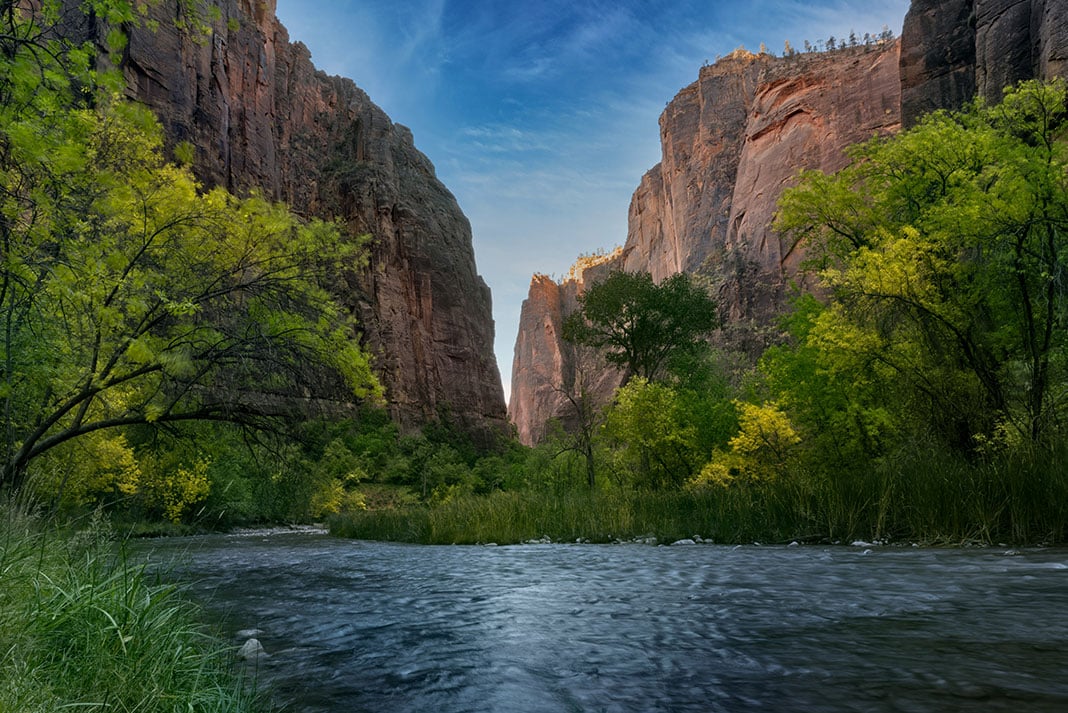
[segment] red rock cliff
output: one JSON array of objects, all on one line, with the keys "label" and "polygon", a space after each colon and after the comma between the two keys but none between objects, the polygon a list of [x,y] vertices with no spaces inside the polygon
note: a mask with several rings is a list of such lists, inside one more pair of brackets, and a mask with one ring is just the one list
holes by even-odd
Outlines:
[{"label": "red rock cliff", "polygon": [[415,148],[410,130],[394,122],[350,80],[325,75],[314,67],[305,45],[290,42],[286,29],[276,20],[274,0],[220,0],[221,17],[210,21],[211,34],[180,30],[185,4],[166,0],[153,7],[158,30],[132,29],[123,63],[131,94],[157,111],[170,142],[188,141],[197,147],[195,167],[200,180],[239,192],[254,188],[306,215],[340,219],[348,235],[372,235],[370,267],[348,277],[341,299],[357,312],[394,416],[404,424],[419,425],[444,411],[477,434],[505,428],[504,398],[493,350],[493,326],[489,289],[476,271],[469,224],[450,192],[437,179],[431,162]]},{"label": "red rock cliff", "polygon": [[[682,90],[661,116],[662,162],[644,176],[631,202],[628,238],[620,265],[629,270],[649,270],[657,280],[682,270],[712,276],[729,319],[726,337],[736,346],[758,350],[760,333],[745,326],[764,322],[782,306],[784,285],[795,272],[801,256],[770,229],[775,201],[798,168],[838,169],[846,161],[841,149],[874,133],[892,132],[937,108],[957,109],[977,95],[995,101],[1004,87],[1025,79],[1063,77],[1068,71],[1068,0],[912,0],[899,44],[876,52],[843,52],[778,59],[739,53],[701,71],[698,81]],[[529,443],[537,439],[538,423],[564,412],[564,402],[543,397],[549,391],[535,380],[567,373],[565,344],[554,347],[544,334],[536,352],[519,348],[529,341],[528,326],[540,323],[536,309],[565,310],[568,305],[551,303],[552,291],[537,280],[532,286],[530,306],[524,305],[513,371],[513,395],[509,413]],[[566,363],[560,371],[543,368],[553,360]],[[518,403],[533,393],[544,395],[528,403]]]},{"label": "red rock cliff", "polygon": [[[662,161],[644,176],[631,201],[627,241],[619,258],[606,266],[651,273],[657,281],[681,271],[706,273],[719,287],[719,300],[738,337],[748,333],[743,325],[766,322],[782,308],[787,281],[795,276],[800,256],[770,228],[778,197],[801,168],[835,171],[845,164],[844,148],[875,135],[896,132],[900,124],[900,87],[897,43],[882,46],[784,58],[738,52],[701,71],[698,80],[678,93],[660,117]],[[584,281],[566,281],[558,286],[542,276],[533,280],[529,299],[524,303],[516,346],[509,413],[524,443],[535,443],[544,432],[544,421],[566,415],[567,405],[559,387],[568,373],[568,348],[559,337],[559,320],[575,307],[575,296],[593,276],[587,274]],[[609,395],[611,381],[602,381]]]},{"label": "red rock cliff", "polygon": [[[564,389],[573,388],[578,376],[575,350],[561,338],[563,319],[578,308],[578,297],[586,286],[604,279],[614,269],[618,269],[624,261],[624,250],[619,249],[609,254],[582,258],[574,265],[564,280],[557,282],[545,275],[533,275],[527,300],[522,305],[520,322],[513,360],[512,393],[509,405],[509,416],[522,443],[530,445],[538,443],[546,436],[548,420],[557,419],[566,424],[574,414]],[[610,394],[619,386],[621,375],[613,370],[600,369],[589,385],[596,394]]]}]

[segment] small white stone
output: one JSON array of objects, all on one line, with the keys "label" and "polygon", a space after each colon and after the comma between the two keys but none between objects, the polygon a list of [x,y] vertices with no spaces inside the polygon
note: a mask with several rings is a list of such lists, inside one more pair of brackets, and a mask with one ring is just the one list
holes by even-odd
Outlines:
[{"label": "small white stone", "polygon": [[692,539],[687,538],[681,539],[676,541],[672,543],[672,546],[686,545],[694,545],[697,543]]}]

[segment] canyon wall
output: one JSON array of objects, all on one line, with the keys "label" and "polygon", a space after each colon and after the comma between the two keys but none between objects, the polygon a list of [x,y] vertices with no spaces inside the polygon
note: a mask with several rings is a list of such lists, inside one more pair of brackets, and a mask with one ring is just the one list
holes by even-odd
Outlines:
[{"label": "canyon wall", "polygon": [[613,369],[606,369],[602,359],[595,359],[593,353],[585,353],[562,339],[563,320],[579,307],[578,299],[587,285],[602,281],[615,269],[620,269],[625,259],[624,250],[618,249],[611,253],[580,258],[559,283],[546,275],[536,274],[532,279],[527,299],[523,303],[513,359],[512,394],[509,404],[509,415],[520,441],[525,444],[537,444],[547,435],[549,418],[557,419],[565,426],[578,415],[575,400],[584,388],[597,395],[611,394],[620,384],[622,374]]},{"label": "canyon wall", "polygon": [[1064,77],[1068,68],[1068,0],[913,0],[905,20],[902,35],[902,115],[906,125],[911,125],[926,113],[938,109],[958,109],[977,95],[988,101],[997,101],[1005,87],[1026,79]]},{"label": "canyon wall", "polygon": [[[701,70],[697,81],[680,91],[660,117],[662,161],[643,176],[630,204],[627,240],[619,254],[558,284],[543,276],[535,276],[522,312],[513,365],[512,392],[509,413],[523,443],[534,444],[543,436],[547,419],[567,420],[570,406],[564,393],[575,375],[571,347],[559,337],[559,321],[576,307],[582,288],[610,269],[650,272],[657,281],[679,272],[699,273],[712,281],[734,345],[759,351],[767,331],[752,327],[766,324],[783,308],[790,280],[796,278],[800,255],[770,228],[778,197],[801,169],[837,170],[846,164],[844,148],[877,134],[890,134],[900,129],[899,45],[892,43],[782,58],[739,51]],[[609,397],[619,375],[599,379],[603,399]]]},{"label": "canyon wall", "polygon": [[[770,228],[778,196],[801,168],[835,171],[847,162],[843,148],[874,135],[894,133],[935,109],[958,109],[977,96],[996,102],[1003,88],[1024,79],[1063,77],[1068,69],[1068,0],[912,0],[899,43],[782,58],[738,52],[701,71],[697,82],[680,91],[661,116],[662,161],[643,177],[631,201],[627,239],[621,255],[608,267],[648,271],[658,280],[680,271],[705,275],[716,288],[726,325],[720,338],[734,348],[756,355],[765,345],[773,319],[784,306],[788,285],[803,278],[797,271],[802,254]],[[534,444],[543,433],[545,420],[565,417],[569,405],[558,395],[572,370],[568,363],[569,348],[550,329],[532,335],[545,314],[560,315],[575,308],[583,283],[551,286],[542,277],[531,283],[531,298],[524,304],[515,356],[509,413],[525,442]],[[555,391],[541,382],[556,378]],[[612,394],[609,379],[601,398]]]},{"label": "canyon wall", "polygon": [[203,184],[224,186],[238,194],[256,188],[269,197],[289,203],[297,214],[338,219],[349,237],[371,235],[369,266],[337,277],[339,298],[357,314],[394,417],[403,425],[417,426],[444,413],[476,435],[489,436],[506,428],[504,399],[494,352],[490,291],[476,271],[469,223],[446,187],[437,179],[431,162],[415,148],[410,130],[394,122],[351,81],[317,71],[304,44],[292,42],[275,15],[275,0],[222,0],[218,17],[188,16],[189,3],[167,0],[150,7],[157,29],[131,28],[122,64],[131,96],[149,105],[160,117],[170,144],[186,140],[196,147],[195,171]]}]

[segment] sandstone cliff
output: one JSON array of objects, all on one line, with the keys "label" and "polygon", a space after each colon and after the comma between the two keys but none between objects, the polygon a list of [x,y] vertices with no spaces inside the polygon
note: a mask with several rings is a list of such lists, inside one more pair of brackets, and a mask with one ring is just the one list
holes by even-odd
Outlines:
[{"label": "sandstone cliff", "polygon": [[[225,186],[235,192],[258,189],[305,215],[340,219],[349,236],[372,235],[370,267],[341,278],[340,297],[358,315],[394,416],[403,424],[418,425],[443,412],[478,434],[505,428],[505,407],[494,353],[490,292],[476,271],[469,224],[450,192],[437,179],[431,162],[415,148],[410,130],[393,122],[353,82],[317,71],[304,44],[290,42],[286,29],[276,20],[274,0],[221,0],[219,18],[191,18],[185,14],[190,4],[165,0],[151,10],[159,29],[132,28],[122,65],[131,94],[157,111],[170,142],[188,141],[197,147],[195,170],[204,184]],[[188,29],[197,22],[207,22],[210,34]]]},{"label": "sandstone cliff", "polygon": [[[854,51],[781,59],[739,53],[702,70],[697,82],[682,90],[661,116],[662,162],[643,177],[631,203],[627,242],[617,266],[630,270],[649,270],[657,280],[679,271],[700,272],[712,278],[729,322],[724,336],[733,346],[758,352],[762,345],[759,327],[781,308],[786,285],[794,278],[801,255],[769,229],[778,195],[800,167],[833,171],[844,164],[843,147],[877,133],[890,133],[937,108],[957,109],[976,96],[996,101],[1004,87],[1024,79],[1063,77],[1068,71],[1068,0],[912,0],[899,45],[875,53]],[[538,439],[538,423],[566,412],[566,403],[548,398],[536,379],[568,374],[566,346],[540,334],[538,351],[518,348],[529,342],[528,327],[539,323],[537,310],[543,304],[556,311],[568,309],[567,301],[552,303],[553,291],[536,279],[521,318],[509,413],[528,443]],[[559,360],[563,368],[545,368]]]},{"label": "sandstone cliff", "polygon": [[527,300],[522,305],[519,329],[513,357],[512,394],[509,405],[509,416],[516,428],[519,440],[525,444],[536,444],[546,436],[548,419],[557,419],[565,426],[576,413],[569,396],[578,396],[580,389],[587,388],[596,394],[611,394],[620,384],[621,374],[605,367],[603,361],[578,353],[574,347],[562,339],[561,332],[564,319],[578,308],[578,299],[586,285],[601,281],[614,269],[619,269],[624,261],[624,250],[618,249],[611,253],[580,258],[564,279],[558,282],[545,275],[533,275]]},{"label": "sandstone cliff", "polygon": [[1025,79],[1065,76],[1068,65],[1068,0],[913,0],[904,22],[901,68],[903,90],[902,113],[906,125],[910,125],[925,113],[938,109],[957,109],[977,95],[987,100],[998,100],[1003,88]]},{"label": "sandstone cliff", "polygon": [[[736,347],[760,349],[761,332],[748,326],[766,324],[783,306],[789,280],[796,277],[799,255],[769,228],[779,196],[801,168],[833,171],[845,165],[844,148],[875,135],[899,130],[900,87],[897,43],[880,46],[782,58],[738,52],[702,70],[697,81],[680,91],[660,117],[662,161],[644,176],[631,201],[627,241],[619,257],[597,268],[650,272],[657,281],[681,271],[707,275],[715,285]],[[559,320],[575,307],[575,297],[595,276],[587,272],[582,279],[553,284],[545,277],[536,277],[523,308],[516,346],[509,413],[524,443],[535,443],[543,434],[546,419],[567,417],[568,405],[560,390],[575,369],[568,363],[569,347],[559,337]],[[612,380],[601,380],[605,398],[611,392]]]}]

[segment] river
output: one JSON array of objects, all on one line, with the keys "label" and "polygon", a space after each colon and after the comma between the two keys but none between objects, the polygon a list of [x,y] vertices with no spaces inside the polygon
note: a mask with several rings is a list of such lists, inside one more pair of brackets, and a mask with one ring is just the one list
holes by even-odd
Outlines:
[{"label": "river", "polygon": [[1068,711],[1068,550],[934,549],[898,547],[566,545],[528,545],[509,547],[433,547],[341,540],[315,533],[231,535],[167,539],[137,546],[168,576],[191,584],[191,593],[228,636],[251,628],[269,655],[257,664],[259,678],[292,713],[628,712],[865,711]]}]

